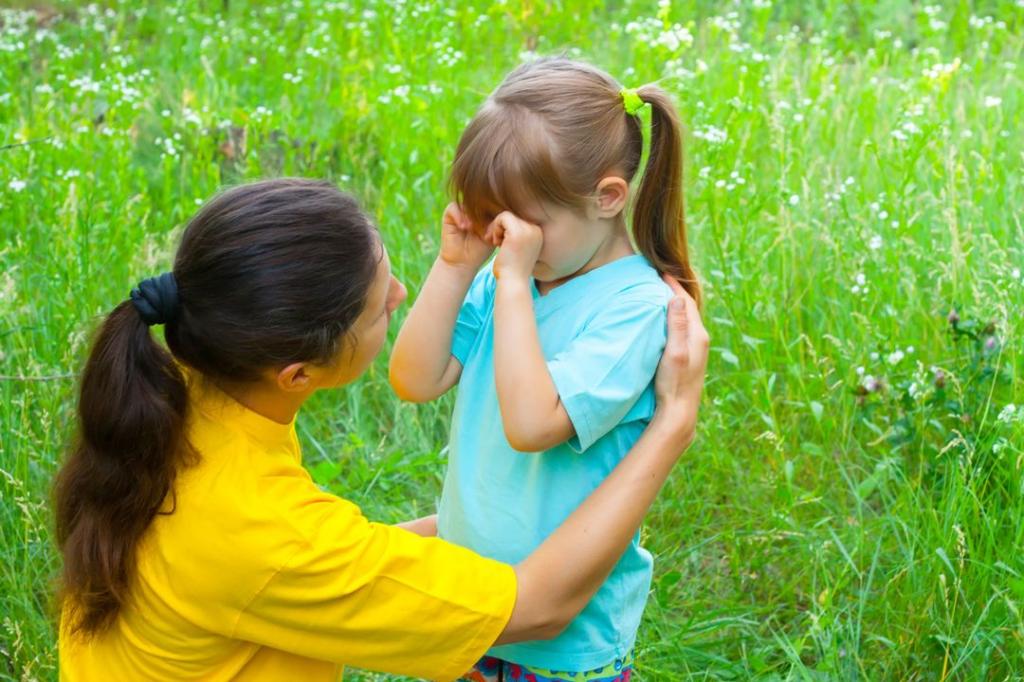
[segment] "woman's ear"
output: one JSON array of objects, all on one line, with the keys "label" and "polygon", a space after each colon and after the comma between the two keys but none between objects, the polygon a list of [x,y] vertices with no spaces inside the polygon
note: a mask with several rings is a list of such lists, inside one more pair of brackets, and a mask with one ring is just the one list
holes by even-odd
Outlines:
[{"label": "woman's ear", "polygon": [[308,390],[311,386],[312,377],[308,371],[309,367],[308,363],[302,362],[296,362],[288,365],[279,371],[275,377],[278,388],[286,392],[300,392]]},{"label": "woman's ear", "polygon": [[616,216],[624,210],[629,194],[629,183],[620,176],[608,176],[601,179],[597,186],[596,199],[597,218],[611,218]]}]

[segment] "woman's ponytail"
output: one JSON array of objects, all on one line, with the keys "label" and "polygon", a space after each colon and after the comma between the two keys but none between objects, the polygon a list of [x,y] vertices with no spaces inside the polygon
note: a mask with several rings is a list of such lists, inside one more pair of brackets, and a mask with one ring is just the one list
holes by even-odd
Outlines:
[{"label": "woman's ponytail", "polygon": [[685,226],[683,191],[683,152],[680,120],[669,96],[657,86],[646,85],[636,90],[637,95],[646,103],[651,105],[651,135],[648,159],[633,208],[632,232],[638,248],[657,270],[678,280],[687,292],[700,304],[700,286],[689,260]]},{"label": "woman's ponytail", "polygon": [[183,436],[188,401],[185,378],[171,354],[153,338],[143,312],[130,300],[118,305],[104,321],[94,341],[82,375],[78,405],[79,430],[69,456],[54,482],[54,500],[57,542],[62,554],[61,601],[70,607],[71,629],[87,634],[98,632],[113,622],[126,598],[134,572],[136,546],[171,491],[175,474],[189,455]]}]

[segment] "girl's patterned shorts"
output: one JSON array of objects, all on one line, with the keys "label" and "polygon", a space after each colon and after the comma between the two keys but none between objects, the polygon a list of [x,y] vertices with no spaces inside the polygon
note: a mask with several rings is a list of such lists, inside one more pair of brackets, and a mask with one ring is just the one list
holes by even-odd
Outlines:
[{"label": "girl's patterned shorts", "polygon": [[461,678],[460,682],[628,682],[632,679],[633,657],[631,652],[614,662],[590,671],[570,672],[551,670],[518,664],[487,656],[481,659],[472,670]]}]

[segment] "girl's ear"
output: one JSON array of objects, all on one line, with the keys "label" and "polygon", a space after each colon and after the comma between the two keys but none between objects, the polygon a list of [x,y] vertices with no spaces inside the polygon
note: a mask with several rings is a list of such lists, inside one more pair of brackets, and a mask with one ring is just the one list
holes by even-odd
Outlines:
[{"label": "girl's ear", "polygon": [[608,176],[601,179],[597,185],[596,200],[597,217],[604,218],[613,218],[624,210],[629,195],[629,183],[620,176]]}]

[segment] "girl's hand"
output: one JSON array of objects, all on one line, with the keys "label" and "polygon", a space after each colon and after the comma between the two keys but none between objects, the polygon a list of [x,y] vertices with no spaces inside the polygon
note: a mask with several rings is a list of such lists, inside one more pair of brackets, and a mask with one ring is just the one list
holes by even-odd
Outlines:
[{"label": "girl's hand", "polygon": [[494,250],[493,242],[489,239],[489,232],[482,235],[475,231],[470,220],[456,203],[452,202],[447,206],[443,215],[440,254],[441,260],[451,265],[470,269],[474,273],[483,265]]},{"label": "girl's hand", "polygon": [[396,526],[404,529],[424,537],[437,537],[437,514],[432,515],[409,521],[396,524]]},{"label": "girl's hand", "polygon": [[670,302],[668,312],[668,336],[665,350],[657,371],[655,384],[657,406],[655,418],[679,430],[688,441],[692,439],[696,425],[698,408],[704,383],[709,347],[709,336],[703,324],[695,302],[674,278],[663,276],[664,281],[673,289],[675,296]]},{"label": "girl's hand", "polygon": [[495,245],[501,246],[494,267],[495,278],[510,278],[527,280],[531,277],[542,247],[543,237],[541,229],[536,225],[523,220],[507,210],[498,215],[488,227],[488,235]]}]

